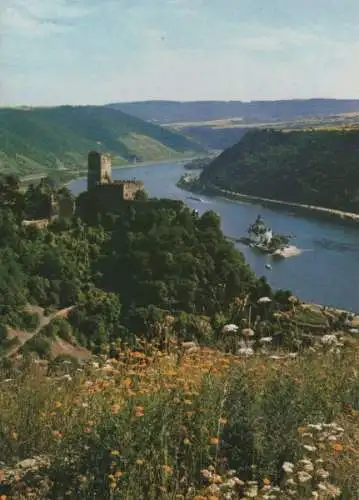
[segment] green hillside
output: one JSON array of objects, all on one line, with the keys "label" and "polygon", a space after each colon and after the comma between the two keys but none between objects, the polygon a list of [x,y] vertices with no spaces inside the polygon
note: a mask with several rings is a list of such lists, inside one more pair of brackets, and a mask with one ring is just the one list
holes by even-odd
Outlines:
[{"label": "green hillside", "polygon": [[[15,172],[21,175],[30,175],[39,172],[67,169],[80,169],[85,166],[87,152],[94,148],[111,154],[117,162],[131,161],[135,156],[141,160],[160,160],[196,152],[203,152],[203,147],[183,135],[128,115],[120,111],[100,106],[84,106],[78,107],[63,106],[54,108],[14,109],[6,108],[0,109],[0,171]],[[145,147],[151,143],[151,148]]]},{"label": "green hillside", "polygon": [[343,130],[296,131],[286,132],[271,130],[255,130],[247,133],[241,141],[221,154],[203,171],[200,179],[202,184],[212,184],[222,188],[249,195],[320,206],[348,211],[359,212],[359,129]]}]

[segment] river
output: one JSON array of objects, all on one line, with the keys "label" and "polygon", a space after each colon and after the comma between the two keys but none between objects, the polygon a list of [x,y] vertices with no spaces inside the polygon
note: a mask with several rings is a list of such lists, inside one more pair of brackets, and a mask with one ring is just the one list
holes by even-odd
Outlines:
[{"label": "river", "polygon": [[[251,267],[257,274],[266,276],[270,284],[275,288],[289,289],[303,300],[359,312],[359,228],[351,227],[332,221],[324,221],[316,217],[299,215],[282,209],[267,208],[255,203],[232,201],[216,197],[201,196],[202,202],[188,199],[189,193],[176,187],[176,183],[185,171],[182,163],[165,163],[117,169],[113,170],[113,179],[130,179],[135,177],[144,181],[146,189],[150,196],[183,200],[191,207],[202,213],[207,210],[213,210],[221,216],[222,229],[227,236],[238,237],[245,234],[249,226],[260,212],[266,224],[276,232],[286,234],[294,234],[293,244],[302,250],[299,256],[276,261],[269,256],[255,253],[252,249],[240,244],[235,245],[242,251]],[[86,179],[76,179],[69,184],[70,190],[76,195],[86,189]],[[266,262],[272,264],[272,271],[265,268]]]}]

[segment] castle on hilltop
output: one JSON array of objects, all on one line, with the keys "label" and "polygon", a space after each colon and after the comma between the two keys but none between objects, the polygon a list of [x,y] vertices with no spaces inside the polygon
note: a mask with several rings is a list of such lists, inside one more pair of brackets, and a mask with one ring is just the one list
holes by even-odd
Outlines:
[{"label": "castle on hilltop", "polygon": [[81,193],[76,200],[76,209],[75,214],[84,220],[92,221],[94,216],[110,214],[121,215],[125,217],[133,215],[133,205],[135,202],[137,211],[147,211],[150,205],[152,210],[157,207],[161,209],[168,208],[180,212],[184,207],[183,202],[179,200],[167,199],[148,199],[144,190],[144,183],[136,179],[124,180],[113,180],[112,176],[111,157],[96,151],[90,151],[88,155],[88,165],[87,190]]},{"label": "castle on hilltop", "polygon": [[117,213],[122,210],[124,204],[140,198],[139,194],[144,193],[144,182],[135,179],[125,180],[112,180],[112,173],[111,156],[96,151],[90,151],[88,155],[88,164],[87,191],[79,195],[76,202],[76,213],[82,217],[91,212],[102,213]]},{"label": "castle on hilltop", "polygon": [[123,200],[134,200],[137,192],[144,190],[144,182],[135,179],[129,180],[112,180],[112,172],[111,157],[108,155],[102,154],[96,151],[90,151],[88,155],[88,176],[87,183],[88,191],[101,190],[104,194],[100,196],[115,196]]}]

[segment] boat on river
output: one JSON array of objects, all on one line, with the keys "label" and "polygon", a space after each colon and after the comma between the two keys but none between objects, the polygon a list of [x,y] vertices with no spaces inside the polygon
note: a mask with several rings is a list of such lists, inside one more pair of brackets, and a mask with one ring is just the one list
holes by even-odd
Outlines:
[{"label": "boat on river", "polygon": [[187,196],[187,199],[194,200],[194,201],[203,202],[203,200],[201,198],[193,196]]}]

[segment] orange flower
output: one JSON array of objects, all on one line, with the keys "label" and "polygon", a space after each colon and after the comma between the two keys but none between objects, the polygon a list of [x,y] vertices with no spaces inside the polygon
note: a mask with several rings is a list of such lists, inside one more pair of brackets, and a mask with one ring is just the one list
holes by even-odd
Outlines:
[{"label": "orange flower", "polygon": [[210,444],[214,445],[218,445],[219,443],[219,438],[217,437],[211,437],[210,442]]},{"label": "orange flower", "polygon": [[173,470],[170,466],[166,465],[162,465],[164,466],[162,467],[164,472],[168,474],[170,474],[174,471]]},{"label": "orange flower", "polygon": [[119,404],[116,404],[111,407],[112,414],[117,414],[119,411],[121,407]]},{"label": "orange flower", "polygon": [[339,443],[334,443],[332,446],[333,450],[339,452],[343,451],[344,449],[343,445]]},{"label": "orange flower", "polygon": [[299,434],[300,433],[305,433],[307,430],[308,429],[304,426],[300,427],[298,429]]},{"label": "orange flower", "polygon": [[222,416],[219,420],[219,423],[222,425],[226,425],[227,423],[227,419],[223,417]]},{"label": "orange flower", "polygon": [[63,432],[55,430],[53,431],[52,432],[53,436],[58,439],[61,439],[63,436]]},{"label": "orange flower", "polygon": [[135,410],[135,416],[138,417],[143,417],[144,415],[144,407],[142,406],[137,406]]},{"label": "orange flower", "polygon": [[269,486],[271,485],[271,481],[267,478],[266,477],[263,481],[264,486]]},{"label": "orange flower", "polygon": [[55,405],[56,408],[60,408],[62,405],[63,404],[59,401],[57,401],[56,400]]},{"label": "orange flower", "polygon": [[134,351],[130,354],[132,356],[130,357],[139,358],[143,356],[144,355],[140,352]]}]

